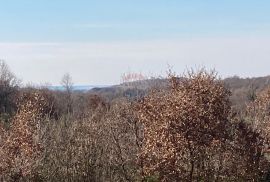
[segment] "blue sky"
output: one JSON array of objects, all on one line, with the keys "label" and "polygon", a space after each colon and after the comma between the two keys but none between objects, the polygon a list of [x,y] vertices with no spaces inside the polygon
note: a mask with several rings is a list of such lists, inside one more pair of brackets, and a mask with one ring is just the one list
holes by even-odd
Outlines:
[{"label": "blue sky", "polygon": [[[50,82],[57,85],[62,74],[69,71],[73,76],[75,82],[79,84],[113,84],[119,82],[121,74],[128,71],[141,72],[148,74],[161,74],[166,71],[166,64],[172,65],[177,72],[181,72],[188,67],[203,65],[217,68],[221,75],[259,76],[269,74],[264,64],[270,65],[270,57],[268,48],[270,43],[270,1],[262,0],[258,1],[250,0],[167,0],[43,0],[0,0],[1,4],[0,9],[0,58],[5,59],[16,74],[26,82]],[[236,68],[230,67],[233,62]],[[255,61],[257,65],[250,65]]]},{"label": "blue sky", "polygon": [[204,36],[215,35],[250,34],[255,33],[268,34],[270,27],[270,2],[265,0],[256,1],[252,0],[225,0],[221,1],[211,0],[191,0],[187,1],[179,0],[137,0],[135,1],[129,0],[32,0],[10,0],[1,2],[0,11],[0,20],[1,24],[0,37],[0,41],[13,42],[74,42],[97,41],[120,40],[137,40],[154,38],[171,38],[198,35]]}]

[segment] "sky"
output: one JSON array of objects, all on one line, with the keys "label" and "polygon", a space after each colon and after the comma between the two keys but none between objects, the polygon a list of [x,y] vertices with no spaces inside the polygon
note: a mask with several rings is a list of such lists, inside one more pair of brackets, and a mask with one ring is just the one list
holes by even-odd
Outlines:
[{"label": "sky", "polygon": [[209,69],[216,69],[222,77],[238,75],[242,77],[249,77],[270,75],[270,0],[264,0],[257,1],[251,0],[135,0],[22,0],[0,0],[0,59],[5,60],[15,74],[25,83],[41,84],[48,83],[59,85],[62,76],[68,72],[76,85],[105,85],[118,84],[121,80],[121,75],[130,72],[142,73],[147,76],[156,76],[165,75],[169,66],[176,72],[180,74],[190,68],[196,68],[205,67]]}]

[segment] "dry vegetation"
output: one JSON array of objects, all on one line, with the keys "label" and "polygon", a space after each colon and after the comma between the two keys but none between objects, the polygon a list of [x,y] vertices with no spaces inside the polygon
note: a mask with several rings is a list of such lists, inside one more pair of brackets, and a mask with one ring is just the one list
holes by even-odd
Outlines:
[{"label": "dry vegetation", "polygon": [[3,75],[0,87],[1,96],[0,149],[0,181],[7,181],[167,181],[269,181],[269,171],[270,109],[270,89],[266,89],[262,92],[254,94],[247,107],[241,107],[241,113],[231,102],[231,92],[217,76],[214,72],[208,72],[204,70],[189,73],[181,78],[172,75],[167,79],[171,81],[168,86],[154,89],[146,94],[135,93],[136,99],[128,97],[120,97],[107,99],[90,93],[80,93],[72,92],[72,83],[68,75],[64,76],[63,83],[66,87],[66,91],[62,92],[44,89],[24,88],[19,88],[15,77],[11,74],[3,62],[1,74],[9,76],[9,81]]}]

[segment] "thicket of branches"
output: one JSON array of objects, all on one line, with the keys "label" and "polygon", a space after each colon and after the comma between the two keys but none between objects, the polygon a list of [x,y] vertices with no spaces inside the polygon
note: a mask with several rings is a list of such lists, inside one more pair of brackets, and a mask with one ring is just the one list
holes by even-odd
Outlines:
[{"label": "thicket of branches", "polygon": [[268,181],[270,165],[269,161],[270,113],[270,88],[257,94],[253,101],[240,113],[232,108],[230,91],[216,75],[216,73],[200,70],[196,72],[190,72],[183,77],[169,76],[170,83],[167,88],[158,88],[153,90],[146,95],[136,99],[118,98],[109,101],[100,96],[87,93],[77,93],[72,91],[71,77],[66,76],[62,83],[67,86],[67,90],[64,92],[30,88],[19,89],[13,113],[9,117],[8,123],[0,121],[0,181],[7,181],[164,181]]}]

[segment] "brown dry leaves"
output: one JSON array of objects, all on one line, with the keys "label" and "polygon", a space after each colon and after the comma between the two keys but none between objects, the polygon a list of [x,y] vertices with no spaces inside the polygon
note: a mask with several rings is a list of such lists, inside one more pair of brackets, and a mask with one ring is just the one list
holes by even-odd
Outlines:
[{"label": "brown dry leaves", "polygon": [[38,136],[39,124],[41,118],[43,114],[43,109],[46,103],[43,97],[38,93],[24,95],[18,111],[14,118],[11,126],[8,131],[0,131],[5,133],[5,139],[1,143],[0,149],[2,160],[0,164],[1,174],[6,180],[10,178],[11,179],[15,180],[31,175],[38,160],[38,158],[42,149],[39,140]]},{"label": "brown dry leaves", "polygon": [[[209,73],[201,69],[198,73],[191,72],[184,78],[171,77],[171,87],[167,90],[155,91],[141,101],[138,106],[138,111],[140,120],[144,126],[144,141],[140,158],[144,163],[144,170],[145,176],[156,176],[162,181],[244,181],[249,179],[256,180],[263,171],[261,167],[263,157],[262,152],[263,143],[260,134],[256,133],[244,123],[238,121],[230,122],[236,119],[230,118],[230,113],[231,109],[229,100],[230,92],[216,76],[214,72]],[[254,169],[250,168],[253,164]]]}]

